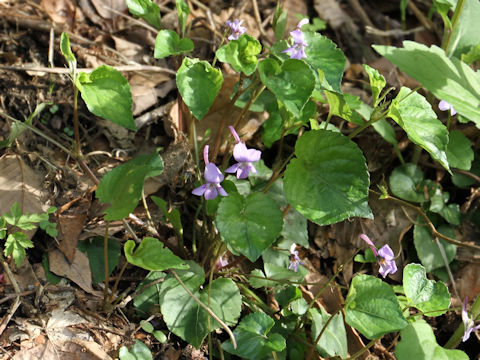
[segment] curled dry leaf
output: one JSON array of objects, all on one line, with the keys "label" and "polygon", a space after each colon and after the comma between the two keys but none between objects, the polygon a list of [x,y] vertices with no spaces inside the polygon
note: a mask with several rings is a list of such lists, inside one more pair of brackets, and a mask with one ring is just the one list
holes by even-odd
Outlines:
[{"label": "curled dry leaf", "polygon": [[73,24],[76,9],[73,0],[42,0],[41,5],[45,11],[55,23],[60,24],[67,24],[70,28]]}]

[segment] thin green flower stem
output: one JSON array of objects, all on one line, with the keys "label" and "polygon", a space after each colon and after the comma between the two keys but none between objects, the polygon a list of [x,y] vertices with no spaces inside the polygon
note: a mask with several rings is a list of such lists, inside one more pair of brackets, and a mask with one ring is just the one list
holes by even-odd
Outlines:
[{"label": "thin green flower stem", "polygon": [[452,121],[452,117],[449,109],[448,112],[447,125],[446,123],[447,130],[451,131],[449,130],[451,130],[452,123],[451,119]]},{"label": "thin green flower stem", "polygon": [[200,301],[188,288],[179,277],[174,270],[171,269],[170,271],[174,276],[179,283],[193,300],[199,304],[202,308],[222,326],[229,336],[231,338],[234,349],[238,348],[237,347],[236,341],[232,331],[231,330],[228,326],[228,325],[223,322],[211,309]]},{"label": "thin green flower stem", "polygon": [[453,33],[456,27],[463,9],[466,2],[466,0],[458,0],[457,3],[454,13],[452,17],[452,28],[450,29],[445,29],[441,47],[447,53]]},{"label": "thin green flower stem", "polygon": [[197,171],[197,178],[200,179],[201,177],[200,167],[199,154],[198,143],[197,138],[196,119],[196,118],[192,116],[193,125],[192,123],[193,131],[194,153],[194,157]]},{"label": "thin green flower stem", "polygon": [[373,339],[364,347],[358,351],[350,357],[345,360],[353,360],[359,357],[360,356],[376,343],[379,339]]},{"label": "thin green flower stem", "polygon": [[454,292],[456,296],[460,301],[462,300],[460,297],[456,287],[454,278],[450,268],[448,259],[447,258],[445,250],[443,246],[440,242],[438,238],[439,237],[435,237],[436,243],[440,251],[446,269],[453,288]]},{"label": "thin green flower stem", "polygon": [[437,237],[449,242],[458,246],[470,248],[476,250],[480,250],[480,246],[472,244],[465,243],[449,237],[437,231],[435,227],[426,214],[421,208],[417,206],[395,197],[388,194],[382,194],[374,190],[370,189],[368,190],[374,194],[382,197],[382,199],[387,199],[398,203],[404,206],[414,210],[423,218],[429,228],[431,233],[433,237]]},{"label": "thin green flower stem", "polygon": [[[227,31],[224,31],[219,45],[218,44],[217,50],[222,46],[225,41]],[[215,50],[215,53],[214,58],[212,62],[212,67],[215,67],[217,59],[217,54]]]},{"label": "thin green flower stem", "polygon": [[329,109],[329,113],[328,113],[326,121],[325,120],[324,130],[326,130],[333,114]]},{"label": "thin green flower stem", "polygon": [[[461,341],[461,339],[463,336],[465,330],[463,321],[461,322],[454,333],[447,342],[444,347],[448,349],[452,349],[457,347]],[[470,313],[473,317],[473,319],[477,319],[480,314],[480,294],[478,294],[477,297],[470,310]]]},{"label": "thin green flower stem", "polygon": [[[120,271],[118,275],[112,288],[112,297],[115,296],[120,280],[121,279],[126,268],[129,263],[130,262],[126,261],[125,262]],[[121,297],[120,297],[112,304],[115,305],[121,300]]]},{"label": "thin green flower stem", "polygon": [[292,152],[289,156],[282,164],[279,169],[276,170],[272,175],[268,181],[263,191],[266,194],[275,181],[279,178],[282,172],[282,171],[293,157],[295,156],[295,152]]},{"label": "thin green flower stem", "polygon": [[74,83],[74,89],[73,108],[73,112],[74,134],[76,146],[75,151],[75,158],[81,159],[82,157],[81,146],[79,129],[78,110],[78,89],[76,85]]},{"label": "thin green flower stem", "polygon": [[266,87],[267,86],[263,85],[262,86],[258,88],[254,95],[250,98],[248,102],[239,115],[235,121],[233,125],[234,128],[236,128],[247,112],[252,104],[256,101],[261,94],[266,88]]},{"label": "thin green flower stem", "polygon": [[[232,271],[231,273],[235,275],[242,276],[249,278],[255,278],[263,280],[266,280],[279,283],[280,284],[289,284],[296,285],[294,284],[307,285],[320,285],[324,283],[320,282],[312,282],[298,281],[283,279],[276,279],[268,277],[264,277],[255,275],[247,274],[239,272]],[[335,285],[339,288],[341,286]]]},{"label": "thin green flower stem", "polygon": [[321,337],[324,333],[326,329],[329,324],[337,314],[340,310],[341,309],[336,309],[338,310],[334,312],[336,313],[331,314],[328,320],[326,321],[321,330],[310,349],[308,354],[306,358],[308,359],[312,358],[313,354],[314,351]]},{"label": "thin green flower stem", "polygon": [[[212,158],[211,158],[213,162],[215,161],[222,142],[223,136],[224,131],[228,116],[223,116],[220,123],[217,134],[212,154]],[[229,114],[233,111],[234,105],[237,100],[241,94],[241,89],[243,85],[243,76],[241,76],[239,82],[239,90],[233,97],[229,103],[225,114]]]},{"label": "thin green flower stem", "polygon": [[217,346],[220,359],[221,360],[225,360],[223,351],[221,341],[218,339],[216,339],[216,342]]},{"label": "thin green flower stem", "polygon": [[[456,348],[462,339],[463,335],[465,332],[465,325],[462,321],[458,326],[457,328],[445,345],[445,348],[449,349],[453,349]],[[472,318],[477,319],[480,314],[480,294],[478,294],[476,299],[475,300],[475,301],[470,309],[470,314],[474,317]]]},{"label": "thin green flower stem", "polygon": [[255,293],[242,283],[237,283],[237,285],[242,293],[248,301],[256,303],[254,305],[270,315],[274,315],[275,311],[267,305],[264,301],[260,299],[256,293]]},{"label": "thin green flower stem", "polygon": [[372,116],[371,119],[357,128],[351,133],[348,136],[349,139],[353,139],[356,136],[361,132],[374,123],[379,121],[385,118],[388,112],[388,110],[385,111],[377,116]]},{"label": "thin green flower stem", "polygon": [[108,249],[109,227],[109,221],[106,221],[106,225],[104,239],[104,273],[105,277],[104,282],[105,285],[104,290],[104,306],[106,305],[109,300],[108,292],[109,284],[109,279],[108,258]]}]

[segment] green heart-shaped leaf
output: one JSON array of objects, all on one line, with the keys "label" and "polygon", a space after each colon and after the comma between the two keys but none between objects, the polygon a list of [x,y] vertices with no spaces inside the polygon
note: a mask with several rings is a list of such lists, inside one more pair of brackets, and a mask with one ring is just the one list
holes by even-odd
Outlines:
[{"label": "green heart-shaped leaf", "polygon": [[249,35],[243,34],[236,40],[231,41],[217,50],[216,54],[219,60],[223,62],[228,63],[232,66],[235,71],[243,73],[248,76],[252,74],[256,70],[257,64],[257,56],[261,51],[262,48],[260,43],[256,39]]},{"label": "green heart-shaped leaf", "polygon": [[436,360],[440,359],[445,360],[468,360],[469,358],[464,352],[459,350],[445,349],[438,344],[431,326],[423,320],[421,319],[413,323],[411,323],[401,331],[401,338],[396,347],[395,352],[396,358],[399,360],[411,360],[415,359],[430,360]]},{"label": "green heart-shaped leaf", "polygon": [[151,154],[140,155],[124,164],[118,166],[106,174],[101,180],[96,192],[97,198],[103,203],[107,203],[112,205],[105,211],[105,220],[119,220],[128,216],[136,207],[141,197],[145,178],[160,175],[163,170],[163,160],[156,151]]},{"label": "green heart-shaped leaf", "polygon": [[180,39],[177,33],[171,30],[162,30],[158,32],[155,43],[154,54],[154,58],[163,58],[172,55],[178,55],[187,52],[192,51],[194,47],[193,41],[187,38]]},{"label": "green heart-shaped leaf", "polygon": [[404,48],[398,48],[390,46],[373,45],[374,49],[390,61],[396,65],[403,71],[418,81],[438,98],[446,101],[452,105],[456,111],[475,123],[477,127],[480,127],[480,75],[473,70],[469,66],[458,59],[453,57],[447,57],[444,50],[434,45],[430,47],[411,41],[403,41]]},{"label": "green heart-shaped leaf", "polygon": [[333,41],[318,33],[305,31],[304,33],[305,41],[308,45],[305,50],[307,57],[304,59],[315,71],[317,79],[320,72],[323,78],[319,85],[324,88],[341,93],[341,81],[345,67],[346,61],[345,55],[343,53],[336,45]]},{"label": "green heart-shaped leaf", "polygon": [[177,70],[176,83],[183,100],[197,120],[201,120],[205,116],[216,97],[220,89],[223,82],[223,77],[221,71],[212,67],[208,62],[197,59],[184,58],[181,67]]},{"label": "green heart-shaped leaf", "polygon": [[434,282],[436,281],[426,279],[426,271],[424,267],[418,264],[409,264],[404,268],[403,279],[403,285],[405,293],[410,305],[413,306],[423,312],[427,316],[438,316],[443,314],[447,311],[450,304],[450,295],[446,285],[442,282]]},{"label": "green heart-shaped leaf", "polygon": [[172,251],[164,246],[162,242],[155,238],[149,237],[145,237],[140,244],[134,251],[135,246],[135,242],[131,240],[127,241],[124,246],[124,251],[128,262],[139,267],[152,271],[162,271],[168,269],[184,269],[188,267],[182,259],[175,255],[174,255]]},{"label": "green heart-shaped leaf", "polygon": [[345,303],[345,320],[348,324],[356,329],[369,339],[379,338],[385,334],[398,331],[406,327],[408,324],[407,320],[403,317],[397,298],[391,286],[379,279],[369,275],[358,275],[353,278]]},{"label": "green heart-shaped leaf", "polygon": [[448,142],[448,130],[437,118],[436,114],[432,109],[430,103],[421,95],[406,87],[402,87],[396,98],[392,102],[388,114],[407,134],[410,140],[424,149],[447,170],[450,171],[446,154],[446,150]]},{"label": "green heart-shaped leaf", "polygon": [[107,65],[102,65],[90,73],[79,72],[75,84],[81,93],[82,98],[85,102],[89,110],[94,114],[109,120],[130,130],[136,130],[136,128],[132,113],[132,97],[129,84],[125,77],[117,70]]},{"label": "green heart-shaped leaf", "polygon": [[[199,348],[207,334],[221,327],[185,290],[172,275],[169,275],[162,285],[160,296],[161,312],[169,330],[197,348]],[[190,268],[186,270],[178,270],[177,273],[189,290],[205,305],[209,304],[210,309],[224,322],[230,326],[235,325],[240,314],[242,301],[240,293],[236,285],[231,279],[223,278],[216,279],[201,292],[199,287],[205,282],[205,274],[202,268],[192,261],[188,261]]]},{"label": "green heart-shaped leaf", "polygon": [[373,218],[368,202],[369,176],[367,170],[366,161],[359,147],[344,135],[326,130],[316,130],[305,133],[297,142],[295,148],[296,159],[291,160],[287,167],[284,178],[284,189],[286,198],[295,209],[308,219],[320,225],[326,225],[341,221],[347,218],[356,216],[369,218]]},{"label": "green heart-shaped leaf", "polygon": [[286,346],[285,339],[280,335],[275,333],[268,335],[275,323],[273,319],[264,313],[253,313],[244,317],[233,333],[237,343],[237,349],[234,349],[231,339],[222,344],[222,348],[229,353],[233,354],[245,359],[257,360],[262,359],[267,355],[273,352],[281,352]]},{"label": "green heart-shaped leaf", "polygon": [[258,66],[261,80],[266,87],[276,95],[277,99],[281,101],[289,111],[293,113],[296,117],[300,117],[302,110],[312,93],[315,85],[314,73],[305,62],[295,59],[288,59],[281,65],[273,59],[266,59],[260,62]]},{"label": "green heart-shaped leaf", "polygon": [[276,240],[282,229],[283,221],[281,211],[275,201],[268,196],[259,192],[255,192],[245,197],[237,193],[232,193],[222,199],[219,205],[217,214],[216,225],[221,235],[227,246],[232,253],[245,255],[252,262],[257,260],[261,256],[262,252],[266,249]]}]

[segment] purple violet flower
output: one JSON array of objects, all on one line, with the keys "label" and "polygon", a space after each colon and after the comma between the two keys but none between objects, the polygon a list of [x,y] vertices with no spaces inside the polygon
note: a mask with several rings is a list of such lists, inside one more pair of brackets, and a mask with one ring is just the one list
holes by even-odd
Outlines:
[{"label": "purple violet flower", "polygon": [[480,329],[480,324],[476,326],[474,326],[474,319],[468,315],[467,309],[468,299],[469,298],[465,297],[462,308],[462,318],[464,325],[464,334],[462,340],[464,342],[468,340],[472,332],[477,330]]},{"label": "purple violet flower", "polygon": [[261,154],[261,150],[252,149],[248,149],[245,144],[245,143],[241,141],[233,126],[228,126],[237,143],[234,148],[233,153],[234,158],[238,163],[231,166],[224,171],[227,173],[236,173],[237,179],[244,179],[248,177],[250,172],[257,173],[256,169],[252,163],[260,160]]},{"label": "purple violet flower", "polygon": [[192,191],[193,194],[199,196],[204,196],[206,200],[215,199],[219,194],[222,196],[229,196],[220,184],[224,180],[224,176],[215,164],[209,162],[208,155],[209,146],[207,144],[204,148],[203,157],[204,155],[205,167],[204,176],[206,183],[197,188]]},{"label": "purple violet flower", "polygon": [[451,117],[452,116],[453,116],[457,113],[453,106],[446,101],[445,100],[441,100],[438,106],[441,111],[445,111],[450,110]]},{"label": "purple violet flower", "polygon": [[301,260],[298,255],[298,251],[294,250],[296,249],[296,245],[297,244],[293,243],[290,248],[290,253],[289,257],[290,263],[288,267],[289,270],[294,270],[292,271],[297,272],[298,270],[298,265],[304,265],[304,264]]},{"label": "purple violet flower", "polygon": [[377,260],[380,266],[379,273],[385,278],[389,274],[393,274],[397,271],[397,267],[394,258],[394,254],[392,250],[389,245],[384,245],[381,249],[377,251],[376,247],[366,234],[361,234],[360,236],[362,240],[363,240],[369,245]]},{"label": "purple violet flower", "polygon": [[246,28],[242,26],[241,25],[243,21],[244,20],[240,20],[236,19],[232,22],[229,20],[226,21],[226,25],[230,27],[232,33],[228,38],[228,40],[236,40],[240,37],[239,36],[246,32]]},{"label": "purple violet flower", "polygon": [[308,18],[303,18],[298,24],[295,30],[290,32],[291,37],[292,37],[294,42],[292,46],[281,52],[289,54],[291,59],[302,59],[308,57],[305,53],[305,47],[309,45],[305,42],[304,35],[301,30],[301,27],[309,22]]}]

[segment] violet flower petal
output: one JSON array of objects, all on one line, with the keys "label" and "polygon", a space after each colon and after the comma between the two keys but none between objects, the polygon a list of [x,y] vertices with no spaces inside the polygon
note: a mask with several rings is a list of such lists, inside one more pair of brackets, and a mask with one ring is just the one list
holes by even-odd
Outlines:
[{"label": "violet flower petal", "polygon": [[451,104],[444,100],[441,100],[438,106],[441,111],[445,111],[450,110],[451,117],[452,116],[453,116],[457,113],[453,106]]},{"label": "violet flower petal", "polygon": [[211,163],[208,163],[205,167],[204,176],[205,180],[209,183],[219,183],[223,181],[224,180],[224,176],[220,171],[215,164]]},{"label": "violet flower petal", "polygon": [[211,184],[208,184],[208,185],[205,191],[204,196],[206,200],[211,200],[216,198],[218,194],[217,188]]},{"label": "violet flower petal", "polygon": [[232,33],[228,38],[228,40],[236,40],[240,37],[239,36],[246,32],[246,28],[242,26],[241,25],[243,21],[244,20],[238,21],[240,20],[236,19],[232,22],[228,20],[226,22],[227,26],[229,26],[232,32]]},{"label": "violet flower petal", "polygon": [[225,170],[226,173],[236,173],[238,168],[239,168],[240,164],[241,163],[236,163]]},{"label": "violet flower petal", "polygon": [[260,160],[261,155],[261,151],[254,149],[248,149],[245,144],[246,143],[240,142],[235,145],[233,152],[233,155],[236,161],[241,162],[255,162]]},{"label": "violet flower petal", "polygon": [[207,184],[204,184],[199,187],[195,188],[192,192],[192,194],[199,196],[202,196],[204,194],[207,187]]},{"label": "violet flower petal", "polygon": [[370,247],[376,258],[378,255],[378,254],[377,250],[375,246],[368,236],[365,234],[360,234],[360,238],[366,242]]}]

